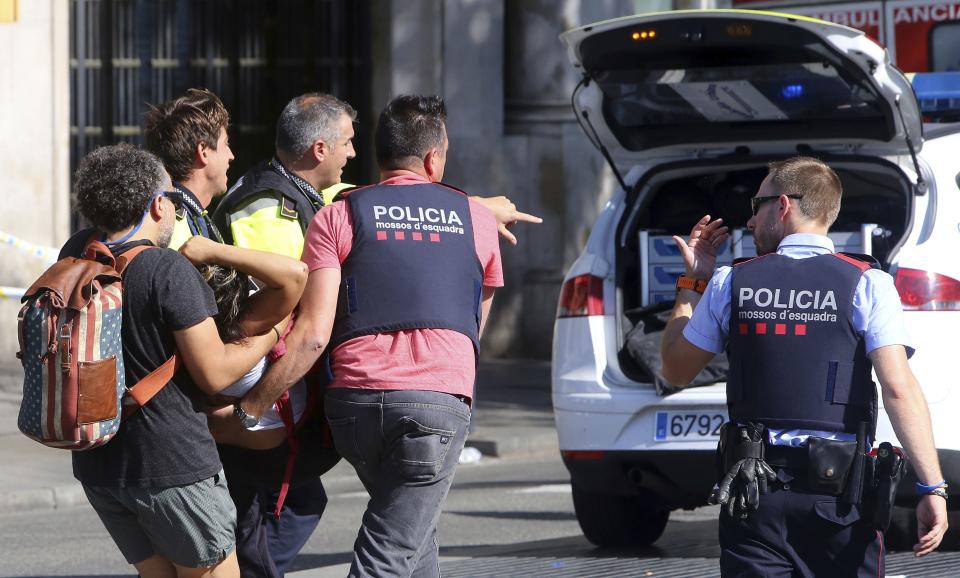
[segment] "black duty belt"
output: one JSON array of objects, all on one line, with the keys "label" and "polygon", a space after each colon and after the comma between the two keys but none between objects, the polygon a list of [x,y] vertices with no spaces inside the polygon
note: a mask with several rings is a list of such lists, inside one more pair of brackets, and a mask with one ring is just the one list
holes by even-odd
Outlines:
[{"label": "black duty belt", "polygon": [[765,449],[765,460],[771,467],[800,471],[802,472],[807,470],[809,464],[808,451],[806,446],[796,447],[798,446],[767,445]]}]

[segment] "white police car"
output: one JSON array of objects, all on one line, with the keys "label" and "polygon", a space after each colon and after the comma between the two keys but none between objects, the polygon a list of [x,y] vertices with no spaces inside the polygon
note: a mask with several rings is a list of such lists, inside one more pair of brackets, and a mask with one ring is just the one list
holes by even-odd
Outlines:
[{"label": "white police car", "polygon": [[[960,240],[960,195],[956,177],[960,166],[960,124],[924,125],[910,81],[889,62],[885,50],[857,30],[817,20],[769,13],[717,10],[677,12],[622,18],[567,31],[562,36],[574,64],[584,75],[572,98],[585,133],[624,174],[624,186],[616,192],[596,222],[586,248],[565,277],[555,328],[552,373],[553,401],[562,457],[571,475],[576,513],[587,538],[599,545],[647,544],[660,537],[671,510],[703,505],[715,480],[714,454],[719,426],[726,418],[724,382],[670,394],[658,390],[630,343],[642,316],[660,301],[673,299],[673,280],[683,267],[668,235],[685,234],[702,215],[722,216],[735,235],[719,261],[755,254],[744,228],[750,214],[749,201],[766,173],[766,163],[800,153],[816,156],[837,170],[844,187],[843,209],[831,232],[838,250],[872,253],[895,278],[917,353],[910,362],[929,402],[945,479],[960,486],[960,389],[955,388],[955,334],[960,326],[960,261],[954,254]],[[933,82],[930,106],[960,105],[941,89],[956,79],[947,75],[913,79],[917,88]],[[896,441],[887,416],[881,411],[877,439]],[[909,478],[901,487],[904,506],[916,504]]]}]

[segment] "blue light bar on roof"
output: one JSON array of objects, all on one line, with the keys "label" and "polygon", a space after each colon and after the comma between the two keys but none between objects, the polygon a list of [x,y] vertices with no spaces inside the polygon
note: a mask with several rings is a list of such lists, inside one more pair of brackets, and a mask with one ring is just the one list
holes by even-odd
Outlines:
[{"label": "blue light bar on roof", "polygon": [[783,87],[781,91],[781,94],[784,99],[794,99],[802,97],[804,93],[804,84],[791,84]]},{"label": "blue light bar on roof", "polygon": [[919,102],[921,112],[927,114],[954,112],[960,112],[960,72],[937,72],[933,73],[917,73],[912,75],[912,85]]}]

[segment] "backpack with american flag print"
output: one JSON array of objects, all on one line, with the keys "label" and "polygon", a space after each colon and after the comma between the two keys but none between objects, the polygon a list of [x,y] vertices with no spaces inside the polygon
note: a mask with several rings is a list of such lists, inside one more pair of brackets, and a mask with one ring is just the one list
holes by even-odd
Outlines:
[{"label": "backpack with american flag print", "polygon": [[121,337],[122,303],[122,274],[127,265],[144,250],[155,248],[151,245],[139,245],[114,258],[108,247],[94,236],[87,241],[81,258],[65,257],[54,264],[26,291],[18,318],[19,357],[24,370],[23,396],[18,417],[18,428],[27,436],[49,447],[74,450],[86,450],[103,445],[115,436],[120,426],[121,419],[149,401],[173,376],[176,360],[174,356],[130,389],[126,388]]}]

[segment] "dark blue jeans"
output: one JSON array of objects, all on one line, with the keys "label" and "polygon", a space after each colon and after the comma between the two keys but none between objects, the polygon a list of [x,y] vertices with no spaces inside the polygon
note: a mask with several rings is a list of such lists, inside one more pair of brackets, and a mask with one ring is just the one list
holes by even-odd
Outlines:
[{"label": "dark blue jeans", "polygon": [[[294,558],[310,537],[317,526],[327,503],[327,497],[319,477],[305,477],[290,488],[279,521],[273,516],[278,494],[280,473],[265,478],[257,475],[257,469],[269,469],[281,472],[286,463],[286,452],[256,451],[220,446],[221,459],[225,468],[229,490],[237,511],[236,548],[242,578],[281,578]],[[269,460],[263,457],[268,453],[274,458]]]},{"label": "dark blue jeans", "polygon": [[288,571],[290,565],[316,529],[327,504],[327,495],[319,477],[302,484],[291,487],[286,497],[279,520],[273,515],[279,495],[278,491],[263,491],[260,498],[266,506],[263,516],[270,555],[281,577]]},{"label": "dark blue jeans", "polygon": [[470,420],[470,407],[456,396],[428,391],[379,391],[338,388],[328,390],[325,399],[327,416],[339,454],[353,465],[370,498],[355,545],[350,577],[401,577],[434,578],[439,576],[437,525],[442,506],[452,483],[455,468],[466,438]]}]

